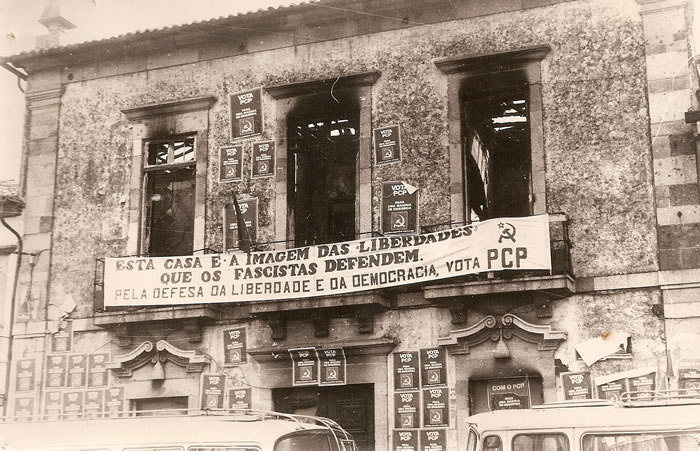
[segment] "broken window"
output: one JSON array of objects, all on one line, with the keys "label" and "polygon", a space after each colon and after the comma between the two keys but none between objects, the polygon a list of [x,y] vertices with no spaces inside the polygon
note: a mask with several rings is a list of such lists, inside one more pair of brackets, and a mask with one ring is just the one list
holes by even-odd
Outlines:
[{"label": "broken window", "polygon": [[328,112],[310,116],[306,114],[289,116],[287,120],[288,140],[288,204],[291,211],[295,246],[302,246],[350,240],[355,238],[357,163],[359,145],[359,116],[346,108],[325,110]]},{"label": "broken window", "polygon": [[531,215],[530,198],[531,188],[530,184],[531,164],[529,103],[527,82],[520,80],[491,74],[487,77],[477,77],[467,80],[463,88],[462,103],[463,136],[462,141],[468,219],[472,221],[498,217]]},{"label": "broken window", "polygon": [[195,198],[195,138],[191,135],[150,141],[146,144],[147,156],[144,170],[145,174],[144,225],[144,249],[149,256],[170,256],[191,254],[193,250]]}]

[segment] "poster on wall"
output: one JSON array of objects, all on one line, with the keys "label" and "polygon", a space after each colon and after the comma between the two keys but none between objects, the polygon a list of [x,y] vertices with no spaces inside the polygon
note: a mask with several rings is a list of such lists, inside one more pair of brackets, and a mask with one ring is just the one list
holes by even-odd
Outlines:
[{"label": "poster on wall", "polygon": [[382,182],[381,221],[380,219],[381,232],[384,234],[416,234],[420,233],[419,227],[418,214],[419,203],[418,188],[402,181]]},{"label": "poster on wall", "polygon": [[246,410],[252,408],[252,388],[238,387],[237,388],[228,389],[228,408],[231,410]]},{"label": "poster on wall", "polygon": [[620,401],[622,393],[627,391],[627,379],[623,378],[615,379],[600,383],[600,378],[597,378],[597,385],[598,399],[603,399],[615,401]]},{"label": "poster on wall", "polygon": [[245,326],[223,330],[224,352],[224,365],[228,366],[245,364],[247,361],[247,334]]},{"label": "poster on wall", "polygon": [[442,348],[436,348],[420,349],[421,382],[423,387],[444,385],[447,383],[446,378],[446,352]]},{"label": "poster on wall", "polygon": [[700,394],[700,360],[681,360],[679,364],[678,377],[678,381],[679,389],[686,390],[688,394]]},{"label": "poster on wall", "polygon": [[266,141],[253,143],[252,152],[252,178],[257,178],[270,177],[274,176],[275,170],[275,162],[276,154],[274,141]]},{"label": "poster on wall", "polygon": [[125,395],[124,387],[119,386],[117,387],[111,387],[105,390],[105,396],[104,400],[105,408],[105,415],[109,417],[121,417],[124,411]]},{"label": "poster on wall", "polygon": [[375,163],[378,165],[392,163],[401,161],[401,150],[400,125],[390,125],[385,127],[377,128],[373,130],[375,157]]},{"label": "poster on wall", "polygon": [[108,370],[106,366],[110,359],[110,353],[98,353],[88,355],[88,388],[99,387],[104,387],[108,385]]},{"label": "poster on wall", "polygon": [[230,121],[231,139],[243,138],[260,134],[263,130],[264,124],[262,106],[262,88],[248,90],[235,93],[229,95]]},{"label": "poster on wall", "polygon": [[449,394],[447,386],[440,388],[431,388],[423,390],[423,423],[425,427],[445,427],[449,426]]},{"label": "poster on wall", "polygon": [[36,361],[33,359],[23,359],[17,361],[16,372],[16,392],[26,392],[34,390],[35,382]]},{"label": "poster on wall", "polygon": [[340,348],[332,348],[328,349],[317,350],[319,361],[320,380],[319,385],[341,385],[346,383],[346,358],[344,349]]},{"label": "poster on wall", "polygon": [[418,451],[419,442],[417,430],[394,430],[392,440],[393,445],[392,447],[392,451]]},{"label": "poster on wall", "polygon": [[517,378],[493,379],[488,381],[487,386],[487,391],[489,406],[489,410],[528,409],[531,405],[531,397],[529,381],[527,377]]},{"label": "poster on wall", "polygon": [[81,391],[67,391],[63,393],[63,419],[75,420],[80,418],[84,410],[84,393]]},{"label": "poster on wall", "polygon": [[87,359],[85,354],[69,355],[67,387],[72,388],[78,388],[85,387],[86,383],[87,367]]},{"label": "poster on wall", "polygon": [[66,386],[66,379],[68,360],[67,355],[61,354],[54,355],[48,355],[46,366],[47,380],[46,384],[48,388],[61,388]]},{"label": "poster on wall", "polygon": [[235,145],[231,146],[224,146],[219,148],[219,183],[225,183],[236,182],[242,180],[242,169],[243,149],[243,145]]},{"label": "poster on wall", "polygon": [[96,390],[87,390],[85,393],[85,401],[84,406],[85,416],[88,418],[97,418],[102,416],[104,409],[104,390],[98,389]]},{"label": "poster on wall", "polygon": [[44,408],[44,413],[46,420],[53,421],[59,421],[63,410],[63,392],[59,391],[48,391],[45,393]]},{"label": "poster on wall", "polygon": [[[224,235],[225,251],[229,252],[239,248],[239,242],[238,223],[233,201],[224,205]],[[251,241],[257,240],[258,220],[258,197],[238,200],[241,215],[248,231]]]},{"label": "poster on wall", "polygon": [[223,409],[224,405],[225,382],[226,378],[224,374],[212,373],[203,373],[201,376],[200,404],[202,409]]},{"label": "poster on wall", "polygon": [[19,396],[15,398],[14,405],[14,417],[19,418],[28,419],[34,417],[35,402],[35,398],[32,396]]},{"label": "poster on wall", "polygon": [[394,394],[394,408],[395,428],[418,428],[419,426],[420,405],[419,392],[415,391],[416,392],[402,392]]},{"label": "poster on wall", "polygon": [[394,388],[396,391],[405,390],[413,390],[419,388],[419,375],[418,371],[419,363],[418,352],[398,352],[393,354],[394,380]]},{"label": "poster on wall", "polygon": [[593,399],[592,381],[590,372],[567,372],[561,374],[562,386],[565,400],[574,400]]},{"label": "poster on wall", "polygon": [[421,430],[420,439],[420,451],[447,451],[447,435],[445,429],[425,429]]},{"label": "poster on wall", "polygon": [[656,370],[650,371],[639,374],[631,375],[628,379],[628,390],[633,393],[634,399],[653,398],[656,387]]},{"label": "poster on wall", "polygon": [[59,330],[52,334],[51,343],[51,353],[66,352],[71,352],[72,348],[72,321],[61,320],[59,323]]},{"label": "poster on wall", "polygon": [[297,348],[295,349],[290,349],[289,351],[292,361],[292,367],[293,385],[315,385],[319,383],[318,370],[318,361],[315,348]]}]

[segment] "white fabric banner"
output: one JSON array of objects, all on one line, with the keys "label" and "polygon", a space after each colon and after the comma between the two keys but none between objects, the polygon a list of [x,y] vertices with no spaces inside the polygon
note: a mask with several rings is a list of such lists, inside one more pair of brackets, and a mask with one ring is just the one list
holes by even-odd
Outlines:
[{"label": "white fabric banner", "polygon": [[417,283],[423,283],[475,273],[505,270],[551,270],[548,215],[514,218],[498,218],[429,234],[381,237],[278,251],[169,257],[122,257],[105,259],[104,302],[106,307],[214,303],[292,299],[342,294]]}]

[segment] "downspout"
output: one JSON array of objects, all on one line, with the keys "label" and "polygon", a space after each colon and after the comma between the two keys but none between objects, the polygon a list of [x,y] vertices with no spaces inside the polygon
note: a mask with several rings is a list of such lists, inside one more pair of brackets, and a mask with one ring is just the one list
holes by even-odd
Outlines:
[{"label": "downspout", "polygon": [[11,368],[13,347],[13,331],[15,312],[16,295],[20,270],[23,251],[23,241],[18,232],[7,223],[4,217],[0,215],[0,221],[4,227],[14,234],[17,239],[17,249],[15,253],[17,254],[15,270],[11,297],[10,298],[10,308],[8,338],[7,342],[8,346],[7,357],[7,363],[4,392],[2,393],[3,401],[3,416],[7,416],[7,409],[10,387]]},{"label": "downspout", "polygon": [[15,252],[17,255],[11,295],[9,300],[10,304],[10,309],[7,342],[7,364],[5,378],[5,387],[1,387],[4,392],[0,393],[3,403],[3,416],[7,416],[7,411],[9,395],[11,385],[10,380],[12,363],[13,333],[15,314],[16,295],[23,252],[23,241],[21,235],[12,227],[6,221],[6,217],[10,217],[19,216],[24,207],[24,202],[19,198],[15,196],[0,196],[0,223],[14,235],[17,240],[17,248]]}]

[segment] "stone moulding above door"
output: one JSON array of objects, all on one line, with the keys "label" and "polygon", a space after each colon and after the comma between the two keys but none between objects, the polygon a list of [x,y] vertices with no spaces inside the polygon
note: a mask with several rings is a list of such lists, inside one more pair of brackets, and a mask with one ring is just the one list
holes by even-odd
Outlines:
[{"label": "stone moulding above door", "polygon": [[496,342],[508,340],[515,336],[527,342],[536,344],[539,351],[554,351],[562,341],[567,340],[567,332],[552,330],[552,326],[531,323],[513,314],[508,313],[498,318],[493,315],[486,316],[474,324],[468,327],[451,331],[448,337],[438,338],[438,344],[451,348],[452,354],[468,354],[471,348],[489,340]]},{"label": "stone moulding above door", "polygon": [[132,375],[133,371],[149,363],[164,362],[169,361],[179,366],[186,368],[188,372],[202,372],[206,366],[210,364],[211,358],[203,354],[199,354],[194,350],[183,350],[172,345],[165,340],[160,340],[154,344],[151,340],[143,342],[132,351],[126,354],[120,356],[116,356],[106,367],[112,370],[116,376],[123,377],[128,377]]}]

